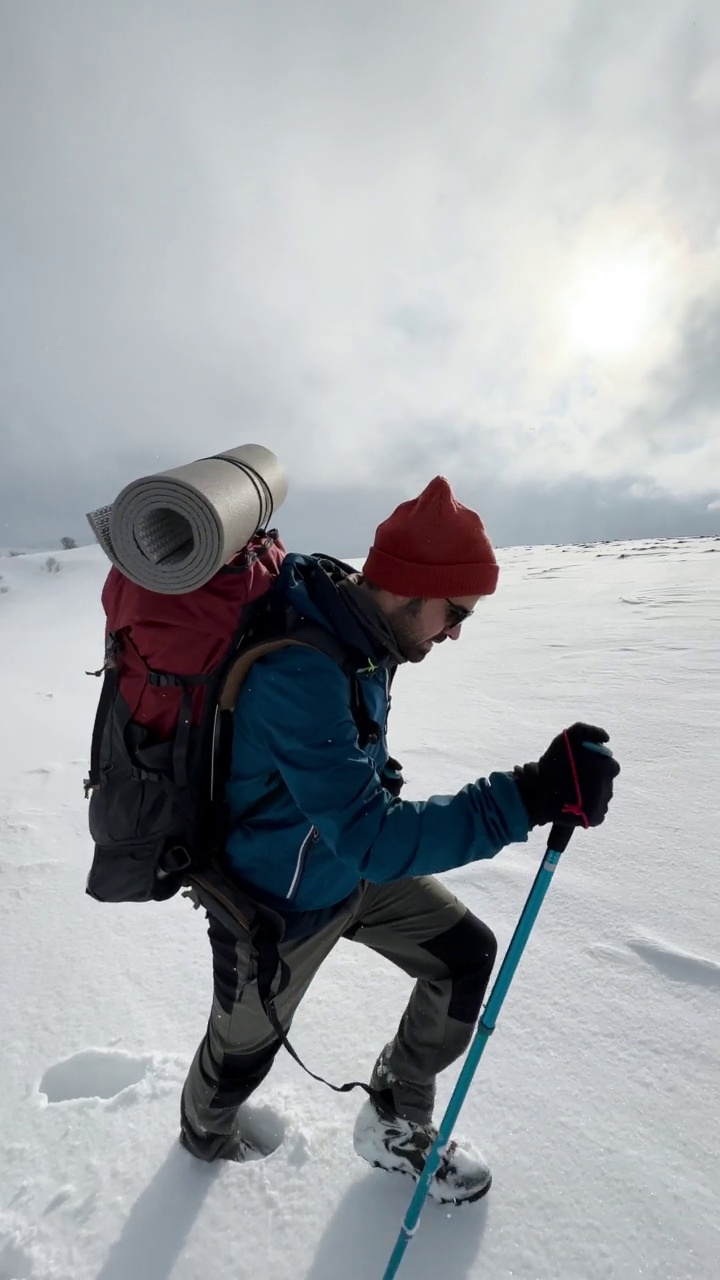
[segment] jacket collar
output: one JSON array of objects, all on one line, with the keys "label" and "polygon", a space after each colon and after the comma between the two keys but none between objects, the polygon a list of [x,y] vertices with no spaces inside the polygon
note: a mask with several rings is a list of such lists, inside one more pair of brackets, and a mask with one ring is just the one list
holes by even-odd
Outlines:
[{"label": "jacket collar", "polygon": [[385,616],[368,594],[360,589],[352,579],[359,577],[351,565],[326,555],[307,556],[291,554],[284,561],[282,575],[285,579],[283,593],[286,600],[300,617],[305,617],[326,627],[357,657],[358,669],[369,666],[394,667],[403,658],[398,654],[394,636]]}]

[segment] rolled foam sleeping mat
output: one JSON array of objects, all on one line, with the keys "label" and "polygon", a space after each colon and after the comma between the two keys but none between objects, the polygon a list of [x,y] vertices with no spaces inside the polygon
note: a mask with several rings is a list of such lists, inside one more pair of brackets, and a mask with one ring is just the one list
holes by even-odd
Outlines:
[{"label": "rolled foam sleeping mat", "polygon": [[273,513],[281,506],[287,495],[287,479],[274,453],[262,446],[249,443],[179,467],[140,478],[127,485],[112,504],[87,513],[87,519],[105,553],[123,574],[140,586],[164,594],[181,594],[200,588],[262,528],[266,528]]}]

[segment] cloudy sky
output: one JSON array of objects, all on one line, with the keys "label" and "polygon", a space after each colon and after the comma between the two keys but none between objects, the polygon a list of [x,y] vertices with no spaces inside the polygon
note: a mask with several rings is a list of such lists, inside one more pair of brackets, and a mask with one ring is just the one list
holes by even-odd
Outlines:
[{"label": "cloudy sky", "polygon": [[290,477],[290,495],[278,523],[299,548],[363,554],[378,519],[441,471],[462,500],[478,507],[498,544],[720,531],[720,6],[713,0],[174,0],[4,0],[0,5],[0,545],[47,545],[66,532],[90,539],[83,512],[112,498],[132,477],[251,440],[278,453]]}]

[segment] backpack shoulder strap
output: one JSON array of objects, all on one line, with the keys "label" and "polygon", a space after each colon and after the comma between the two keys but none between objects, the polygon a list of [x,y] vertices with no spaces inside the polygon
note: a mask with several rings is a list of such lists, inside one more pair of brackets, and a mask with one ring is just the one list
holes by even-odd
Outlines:
[{"label": "backpack shoulder strap", "polygon": [[352,654],[335,635],[318,625],[302,620],[293,626],[292,635],[302,643],[324,653],[337,663],[348,679],[350,687],[350,702],[352,715],[358,731],[359,743],[363,747],[378,741],[380,736],[380,728],[369,714],[362,692],[358,671],[357,661],[353,659]]},{"label": "backpack shoulder strap", "polygon": [[265,641],[250,647],[242,652],[232,663],[229,668],[218,700],[218,704],[221,711],[232,711],[235,706],[241,689],[253,664],[260,659],[271,653],[292,645],[299,645],[303,642],[287,637]]},{"label": "backpack shoulder strap", "polygon": [[362,747],[377,741],[380,735],[379,727],[368,713],[362,693],[356,667],[344,645],[331,633],[319,626],[302,621],[293,626],[292,634],[258,643],[243,651],[229,668],[219,699],[220,711],[230,711],[234,709],[241,689],[254,662],[271,653],[291,645],[310,647],[324,653],[339,665],[349,680],[351,711],[358,730],[359,740]]}]

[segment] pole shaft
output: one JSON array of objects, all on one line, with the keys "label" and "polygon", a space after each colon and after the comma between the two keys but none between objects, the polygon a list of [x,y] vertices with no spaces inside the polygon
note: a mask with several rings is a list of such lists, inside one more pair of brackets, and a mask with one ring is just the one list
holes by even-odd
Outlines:
[{"label": "pole shaft", "polygon": [[569,839],[571,828],[563,829],[562,834],[553,826],[549,840],[559,848],[551,848],[549,844],[517,924],[456,1084],[439,1127],[437,1138],[427,1158],[423,1172],[418,1181],[382,1280],[394,1280],[408,1244],[417,1228],[429,1187],[451,1134],[476,1070],[496,1021],[564,847]]}]

